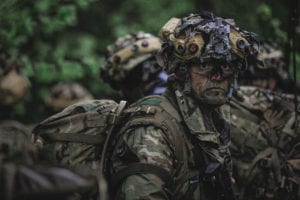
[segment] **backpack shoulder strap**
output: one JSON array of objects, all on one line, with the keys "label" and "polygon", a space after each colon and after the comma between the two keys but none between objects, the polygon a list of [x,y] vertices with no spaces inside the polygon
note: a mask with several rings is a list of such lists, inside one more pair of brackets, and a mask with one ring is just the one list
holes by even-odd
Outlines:
[{"label": "backpack shoulder strap", "polygon": [[[106,158],[107,159],[105,155],[106,155],[109,143],[110,145],[112,138],[112,136],[114,131],[115,126],[110,126],[108,132],[107,131],[107,136],[105,140],[105,141],[101,154],[101,158],[99,168],[99,176],[104,179],[105,165],[106,161],[107,162]],[[125,101],[121,101],[118,105],[113,112],[115,113],[114,117],[112,119],[112,124],[119,122],[119,118],[122,114],[127,104],[127,102]]]}]

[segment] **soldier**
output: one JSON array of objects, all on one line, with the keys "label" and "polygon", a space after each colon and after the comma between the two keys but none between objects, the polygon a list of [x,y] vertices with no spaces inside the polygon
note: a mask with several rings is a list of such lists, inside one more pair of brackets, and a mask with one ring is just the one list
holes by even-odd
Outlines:
[{"label": "soldier", "polygon": [[237,184],[241,191],[241,199],[295,199],[299,198],[299,186],[300,182],[299,165],[294,165],[299,162],[299,146],[300,142],[299,133],[299,121],[295,114],[299,114],[295,109],[293,95],[272,92],[256,87],[240,87],[239,93],[229,102],[231,109],[230,119],[231,125],[231,135],[232,141],[230,146],[233,162],[233,176],[235,177]]},{"label": "soldier", "polygon": [[101,76],[105,82],[106,82],[113,88],[121,91],[122,98],[132,102],[144,96],[152,94],[160,94],[165,91],[167,75],[157,63],[155,58],[154,53],[160,49],[161,45],[160,39],[148,33],[140,32],[129,34],[122,37],[118,38],[114,44],[108,46],[107,51],[106,59],[104,64],[101,68]]},{"label": "soldier", "polygon": [[[298,125],[294,103],[294,95],[278,92],[284,90],[289,81],[288,74],[285,70],[285,65],[283,53],[279,48],[268,43],[264,43],[260,45],[260,52],[257,56],[264,62],[264,66],[258,66],[250,61],[247,70],[244,71],[239,78],[244,86],[240,87],[238,92],[229,103],[231,107],[230,113],[231,131],[231,135],[232,141],[230,147],[233,163],[233,176],[235,177],[237,185],[241,192],[241,199],[281,199],[283,194],[287,199],[294,199],[297,192],[287,189],[291,183],[299,184],[297,171],[297,167],[288,167],[290,160],[294,160],[299,161],[293,149],[299,142],[299,130],[296,128]],[[284,183],[283,178],[289,181]],[[280,165],[274,164],[279,162]],[[292,91],[290,87],[288,91]],[[293,181],[288,180],[293,179]]]},{"label": "soldier", "polygon": [[256,64],[249,60],[249,64],[248,68],[239,75],[239,83],[242,85],[254,86],[273,91],[279,91],[283,92],[290,93],[294,92],[293,88],[293,81],[289,78],[289,74],[286,70],[286,63],[285,59],[284,54],[278,45],[266,42],[262,42],[260,45],[260,51],[258,55],[259,59],[263,61],[264,65],[263,67]]},{"label": "soldier", "polygon": [[230,142],[229,125],[224,119],[219,107],[225,103],[231,96],[236,87],[235,83],[237,74],[244,64],[245,58],[249,55],[255,54],[256,50],[251,35],[247,32],[241,31],[233,25],[233,20],[225,20],[209,12],[198,14],[192,14],[183,18],[171,18],[160,31],[160,35],[163,41],[161,50],[158,55],[159,64],[164,67],[169,76],[167,90],[162,96],[148,96],[136,102],[123,112],[131,117],[120,130],[116,140],[111,144],[115,144],[110,162],[110,187],[114,192],[114,199],[234,199],[231,184],[231,158],[228,147]]}]

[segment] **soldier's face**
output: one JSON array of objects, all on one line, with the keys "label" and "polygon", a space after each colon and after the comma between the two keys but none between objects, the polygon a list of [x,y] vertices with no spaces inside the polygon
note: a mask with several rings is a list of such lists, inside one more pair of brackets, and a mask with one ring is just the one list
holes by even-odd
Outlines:
[{"label": "soldier's face", "polygon": [[233,77],[233,72],[229,65],[217,65],[209,64],[204,64],[192,65],[189,69],[191,79],[192,89],[193,94],[194,98],[202,103],[209,104],[209,105],[218,106],[224,104],[226,101],[229,88],[230,79]]}]

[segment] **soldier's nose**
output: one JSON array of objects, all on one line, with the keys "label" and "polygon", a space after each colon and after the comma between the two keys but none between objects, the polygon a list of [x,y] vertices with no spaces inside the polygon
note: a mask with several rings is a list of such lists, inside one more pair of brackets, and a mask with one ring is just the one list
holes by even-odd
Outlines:
[{"label": "soldier's nose", "polygon": [[212,74],[210,79],[212,80],[210,81],[218,81],[222,80],[222,77],[220,73],[214,73],[215,74]]}]

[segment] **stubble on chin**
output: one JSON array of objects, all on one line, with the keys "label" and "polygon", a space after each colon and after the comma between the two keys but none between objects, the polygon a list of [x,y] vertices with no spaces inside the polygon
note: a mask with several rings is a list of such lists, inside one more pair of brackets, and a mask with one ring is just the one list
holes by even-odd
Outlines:
[{"label": "stubble on chin", "polygon": [[[223,104],[227,102],[226,101],[228,90],[228,88],[229,82],[220,84],[212,82],[211,82],[207,80],[207,81],[201,83],[199,82],[192,84],[192,90],[194,98],[200,103],[210,104],[213,105],[218,106]],[[213,90],[209,89],[214,87],[219,88],[221,89],[219,89]]]}]

